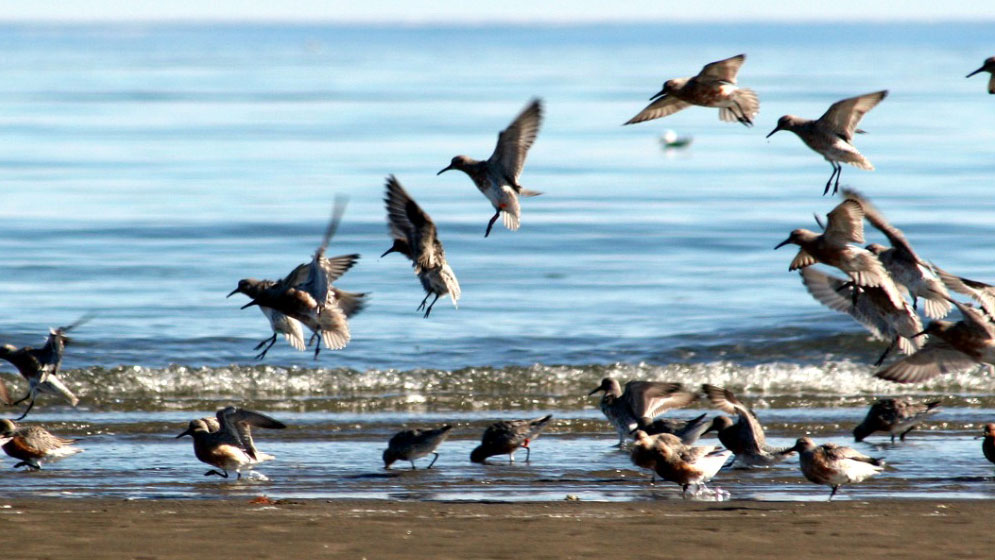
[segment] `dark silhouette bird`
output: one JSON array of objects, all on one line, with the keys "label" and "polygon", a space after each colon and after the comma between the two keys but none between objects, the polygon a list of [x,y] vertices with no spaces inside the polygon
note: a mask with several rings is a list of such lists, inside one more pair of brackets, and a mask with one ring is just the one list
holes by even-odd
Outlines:
[{"label": "dark silhouette bird", "polygon": [[905,440],[906,435],[925,419],[939,411],[940,401],[935,401],[919,403],[906,399],[883,398],[875,402],[870,408],[864,420],[853,431],[855,441],[860,442],[875,431],[882,431],[890,433],[892,444],[897,434],[901,441]]},{"label": "dark silhouette bird", "polygon": [[519,198],[537,196],[543,193],[522,188],[519,180],[528,152],[535,140],[541,123],[543,110],[541,99],[533,99],[526,107],[499,136],[494,152],[487,160],[479,161],[464,155],[459,155],[452,158],[450,165],[439,171],[437,175],[452,169],[460,170],[467,174],[481,192],[493,205],[495,213],[488,223],[485,233],[487,238],[497,218],[503,215],[503,223],[507,229],[515,231],[519,229],[521,212]]},{"label": "dark silhouette bird", "polygon": [[[458,307],[458,301],[461,295],[460,287],[456,277],[446,260],[444,248],[438,237],[435,224],[410,196],[396,178],[392,175],[387,178],[385,201],[388,221],[394,244],[380,256],[382,257],[393,252],[401,253],[411,261],[415,274],[419,279],[426,293],[418,309],[425,309],[424,317],[428,318],[439,297],[448,294],[453,303],[454,307]],[[436,296],[426,310],[426,303],[430,295]]]},{"label": "dark silhouette bird", "polygon": [[661,90],[650,98],[652,102],[638,114],[625,123],[627,125],[659,118],[670,115],[693,105],[719,108],[719,119],[726,122],[739,122],[748,127],[753,125],[753,118],[758,114],[759,108],[758,98],[753,90],[736,86],[737,73],[745,61],[746,55],[740,54],[730,58],[706,64],[696,76],[671,79],[665,82]]},{"label": "dark silhouette bird", "polygon": [[452,426],[447,424],[435,429],[409,429],[398,432],[388,441],[388,447],[383,453],[384,468],[388,470],[393,462],[400,461],[410,461],[412,471],[416,469],[414,460],[431,454],[435,456],[425,469],[431,469],[440,455],[435,451],[449,434]]},{"label": "dark silhouette bird", "polygon": [[[63,383],[58,376],[65,348],[72,341],[66,334],[91,320],[92,316],[86,315],[70,325],[51,329],[44,345],[40,348],[26,347],[18,348],[9,344],[0,346],[0,358],[13,364],[21,375],[28,381],[29,387],[25,396],[9,404],[16,405],[27,400],[29,404],[22,415],[14,420],[20,420],[26,417],[33,407],[38,394],[49,394],[61,397],[66,402],[75,407],[79,400]],[[4,401],[10,402],[8,394]]]},{"label": "dark silhouette bird", "polygon": [[995,56],[986,59],[981,67],[967,75],[966,77],[969,78],[981,72],[989,72],[991,76],[988,83],[988,90],[989,94],[995,94]]},{"label": "dark silhouette bird", "polygon": [[529,446],[547,426],[553,415],[548,415],[541,418],[530,420],[500,421],[489,426],[483,434],[481,444],[472,451],[470,457],[471,461],[475,463],[484,463],[488,457],[505,454],[509,455],[509,463],[514,463],[514,453],[521,448],[525,448],[527,453],[526,462],[529,462],[531,450]]},{"label": "dark silhouette bird", "polygon": [[884,99],[888,92],[884,90],[841,100],[835,103],[818,119],[812,120],[786,114],[780,118],[775,128],[767,136],[768,138],[780,130],[787,130],[793,132],[810,148],[824,157],[833,166],[833,171],[825,187],[823,195],[827,194],[835,176],[834,195],[838,190],[842,163],[847,163],[866,170],[874,170],[873,166],[852,144],[854,133],[864,133],[857,126],[864,115]]}]

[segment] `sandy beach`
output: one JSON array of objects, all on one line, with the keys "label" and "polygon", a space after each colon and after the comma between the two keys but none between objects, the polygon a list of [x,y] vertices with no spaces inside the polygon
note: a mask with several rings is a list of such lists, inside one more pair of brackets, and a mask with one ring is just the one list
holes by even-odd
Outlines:
[{"label": "sandy beach", "polygon": [[585,558],[609,555],[625,558],[674,557],[679,554],[682,560],[721,558],[887,558],[921,559],[991,558],[995,551],[991,522],[995,507],[991,501],[896,501],[813,503],[728,502],[530,503],[458,503],[354,501],[290,501],[152,500],[140,501],[55,499],[4,501],[0,506],[0,542],[6,554],[22,558],[125,558],[148,559],[193,558],[223,551],[225,557],[282,558]]}]

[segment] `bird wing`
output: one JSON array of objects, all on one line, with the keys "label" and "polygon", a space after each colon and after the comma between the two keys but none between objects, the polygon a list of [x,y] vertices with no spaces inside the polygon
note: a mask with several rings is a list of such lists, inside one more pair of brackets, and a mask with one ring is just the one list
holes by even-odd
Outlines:
[{"label": "bird wing", "polygon": [[844,195],[847,199],[854,200],[861,206],[864,216],[871,224],[888,238],[891,246],[899,250],[904,257],[917,263],[925,265],[912,248],[904,234],[901,230],[891,225],[872,203],[857,191],[849,187],[842,189]]},{"label": "bird wing", "polygon": [[317,321],[317,325],[321,333],[322,340],[327,348],[332,350],[344,348],[348,343],[351,337],[348,322],[345,313],[334,300],[334,295],[330,293],[331,297],[325,303],[319,307]]},{"label": "bird wing", "polygon": [[38,454],[44,454],[64,446],[74,443],[74,440],[62,438],[55,436],[40,426],[28,426],[19,428],[15,433],[15,436],[20,436],[25,446],[30,448]]},{"label": "bird wing", "polygon": [[440,277],[445,285],[454,306],[456,306],[461,296],[461,289],[458,281],[450,266],[444,262],[440,273]]},{"label": "bird wing", "polygon": [[697,396],[693,393],[684,390],[683,385],[679,383],[644,381],[631,381],[626,384],[621,398],[626,404],[636,419],[644,419],[648,420],[666,410],[685,406],[695,400]]},{"label": "bird wing", "polygon": [[881,101],[888,94],[887,90],[880,91],[844,99],[833,104],[818,120],[819,125],[828,129],[848,142],[852,140],[857,126],[864,115]]},{"label": "bird wing", "polygon": [[789,271],[792,271],[805,268],[815,264],[818,262],[814,257],[803,249],[800,249],[789,265]]},{"label": "bird wing", "polygon": [[392,175],[387,178],[385,201],[388,219],[393,237],[405,241],[412,250],[412,258],[417,265],[427,269],[434,268],[444,259],[441,243],[437,243],[437,232],[435,224],[431,219],[410,196],[396,178]]},{"label": "bird wing", "polygon": [[864,244],[863,225],[864,212],[860,203],[849,198],[836,206],[827,216],[827,222],[824,236],[833,243],[841,245],[851,242],[860,244]]},{"label": "bird wing", "polygon": [[251,427],[256,427],[270,429],[285,429],[286,425],[266,415],[250,410],[233,407],[227,407],[218,411],[216,415],[221,429],[254,459],[257,452],[251,434]]},{"label": "bird wing", "polygon": [[670,115],[691,106],[691,104],[670,95],[665,94],[652,102],[648,105],[640,112],[625,123],[626,125],[638,123],[663,117]]},{"label": "bird wing", "polygon": [[740,419],[739,426],[741,441],[747,445],[749,451],[760,452],[766,444],[764,432],[752,411],[747,408],[742,402],[738,400],[732,392],[724,388],[708,384],[704,384],[702,388],[710,402],[717,408],[729,414],[737,414]]},{"label": "bird wing", "polygon": [[337,305],[342,311],[347,318],[351,317],[364,309],[366,304],[366,298],[368,294],[364,293],[360,293],[350,292],[333,287],[332,290]]},{"label": "bird wing", "polygon": [[946,286],[953,291],[966,295],[977,301],[984,311],[991,317],[995,317],[995,286],[980,282],[956,276],[942,269],[935,265],[931,265]]},{"label": "bird wing", "polygon": [[936,337],[931,337],[929,341],[917,352],[882,369],[875,373],[875,377],[900,383],[916,383],[926,381],[940,374],[967,369],[976,363],[972,358]]},{"label": "bird wing", "polygon": [[963,316],[962,321],[968,325],[972,330],[982,333],[984,337],[990,339],[995,338],[995,326],[989,321],[978,311],[968,304],[964,304],[958,301],[950,299],[949,301],[956,306]]},{"label": "bird wing", "polygon": [[726,82],[735,84],[738,71],[745,61],[746,54],[740,54],[729,58],[706,64],[699,73],[697,77]]},{"label": "bird wing", "polygon": [[532,100],[507,128],[500,132],[495,149],[487,162],[493,167],[497,167],[511,186],[518,187],[518,179],[523,169],[528,151],[534,142],[541,124],[543,113],[542,101],[537,98]]}]

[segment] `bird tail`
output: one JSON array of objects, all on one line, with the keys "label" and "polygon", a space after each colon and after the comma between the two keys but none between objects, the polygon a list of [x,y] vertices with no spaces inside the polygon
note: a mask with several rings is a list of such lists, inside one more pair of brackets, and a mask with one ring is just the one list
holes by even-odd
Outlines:
[{"label": "bird tail", "polygon": [[730,107],[724,107],[720,108],[720,120],[727,122],[740,122],[745,125],[749,126],[753,124],[753,120],[759,112],[759,101],[757,95],[753,90],[746,88],[738,88],[733,96],[734,104]]}]

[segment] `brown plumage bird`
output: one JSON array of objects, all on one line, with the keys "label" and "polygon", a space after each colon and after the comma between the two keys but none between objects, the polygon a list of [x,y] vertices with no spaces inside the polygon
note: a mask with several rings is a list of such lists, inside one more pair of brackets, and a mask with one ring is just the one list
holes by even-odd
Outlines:
[{"label": "brown plumage bird", "polygon": [[881,472],[885,464],[883,460],[864,455],[851,448],[829,443],[817,446],[811,438],[805,437],[798,439],[793,449],[799,453],[801,471],[806,478],[813,483],[830,486],[832,490],[829,498],[830,502],[842,485],[860,482]]},{"label": "brown plumage bird", "polygon": [[888,432],[891,437],[891,442],[894,443],[896,435],[899,435],[901,442],[905,440],[906,435],[920,423],[935,413],[939,412],[940,401],[935,401],[919,403],[906,399],[883,398],[877,401],[871,406],[865,418],[853,431],[855,441],[860,442],[876,431]]},{"label": "brown plumage bird", "polygon": [[235,471],[239,480],[242,476],[241,471],[273,457],[258,451],[251,436],[251,428],[282,429],[286,428],[285,424],[263,414],[249,410],[230,406],[216,412],[216,417],[192,420],[187,429],[176,437],[180,438],[188,435],[193,438],[195,455],[199,460],[221,470],[212,469],[206,472],[205,476],[216,475],[229,478],[229,470]]},{"label": "brown plumage bird", "polygon": [[753,118],[758,114],[759,106],[757,95],[753,90],[736,86],[737,75],[746,58],[744,53],[732,57],[707,64],[696,76],[671,79],[665,82],[661,90],[650,98],[652,102],[639,113],[625,123],[627,125],[664,117],[680,111],[693,105],[719,108],[719,119],[726,122],[739,122],[748,127],[753,125]]},{"label": "brown plumage bird", "polygon": [[63,458],[81,452],[80,448],[71,445],[76,441],[55,436],[40,426],[18,426],[13,421],[6,419],[0,419],[0,446],[8,456],[19,460],[13,468],[25,466],[32,470],[41,470],[41,463]]},{"label": "brown plumage bird", "polygon": [[484,464],[488,457],[505,454],[509,455],[509,463],[514,463],[514,453],[521,448],[525,448],[527,453],[526,462],[529,462],[531,450],[529,446],[547,426],[553,415],[548,415],[541,418],[530,420],[500,421],[489,426],[483,434],[481,444],[472,451],[470,458],[472,462]]}]

